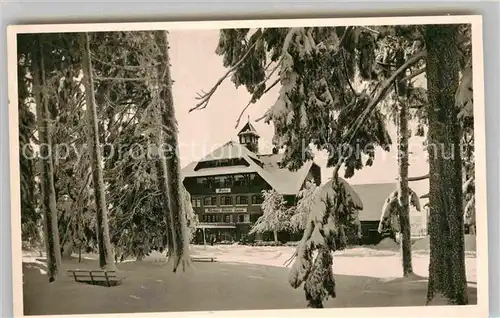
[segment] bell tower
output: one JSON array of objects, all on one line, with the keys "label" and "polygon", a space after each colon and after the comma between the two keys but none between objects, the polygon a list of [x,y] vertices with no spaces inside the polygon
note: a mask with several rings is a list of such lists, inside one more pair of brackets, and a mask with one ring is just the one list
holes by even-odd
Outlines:
[{"label": "bell tower", "polygon": [[250,118],[248,116],[248,121],[238,134],[239,139],[239,143],[244,146],[249,150],[254,153],[258,154],[258,141],[260,137],[257,132],[255,128],[250,122]]}]

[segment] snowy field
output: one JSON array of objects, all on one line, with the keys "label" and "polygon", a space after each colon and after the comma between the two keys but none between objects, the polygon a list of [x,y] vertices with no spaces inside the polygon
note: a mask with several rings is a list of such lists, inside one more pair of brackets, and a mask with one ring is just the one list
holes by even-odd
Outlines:
[{"label": "snowy field", "polygon": [[[364,247],[358,247],[334,253],[333,268],[335,274],[354,276],[361,276],[379,278],[385,280],[395,279],[402,276],[402,269],[401,260],[399,252],[395,251],[378,250]],[[295,248],[283,246],[281,247],[262,247],[231,245],[224,246],[192,246],[192,256],[210,256],[216,257],[218,262],[239,263],[284,267],[288,259],[293,255]],[[428,278],[429,255],[427,251],[413,251],[413,268],[416,275]],[[472,287],[475,287],[477,282],[476,271],[476,258],[475,253],[467,253],[466,260],[467,280]],[[159,253],[155,256],[151,255],[151,257],[163,257]]]},{"label": "snowy field", "polygon": [[[371,247],[357,247],[335,252],[333,269],[335,274],[377,278],[387,281],[402,277],[402,268],[400,255],[396,245],[388,245],[384,249]],[[191,253],[192,257],[215,257],[218,262],[261,265],[277,267],[284,267],[295,251],[295,247],[287,246],[272,247],[266,246],[248,246],[235,244],[233,245],[221,245],[207,246],[191,245]],[[428,278],[429,254],[427,249],[414,249],[412,262],[415,275]],[[466,254],[466,272],[469,286],[476,287],[477,282],[476,271],[477,266],[475,252],[469,250]],[[37,263],[46,266],[40,259],[38,253],[24,252],[23,263]],[[153,252],[141,262],[165,262],[166,258],[164,254],[157,252]],[[86,259],[97,259],[97,255],[82,255]],[[135,260],[125,260],[125,262],[132,262]]]},{"label": "snowy field", "polygon": [[[191,246],[191,256],[208,256],[217,258],[217,262],[195,263],[187,277],[181,273],[174,273],[165,268],[166,256],[156,251],[140,262],[130,259],[118,265],[119,275],[125,279],[123,284],[110,289],[75,283],[71,277],[64,275],[53,284],[47,282],[45,259],[36,252],[26,252],[23,258],[23,289],[25,314],[34,315],[79,314],[190,311],[288,309],[305,308],[303,289],[291,289],[288,282],[288,271],[284,264],[294,254],[295,247],[261,247],[234,245],[217,245],[213,246]],[[359,247],[335,253],[333,269],[339,289],[338,297],[327,301],[324,307],[335,308],[402,306],[425,306],[429,258],[428,251],[415,248],[413,255],[413,266],[416,276],[401,280],[401,264],[398,250],[387,246]],[[466,258],[466,266],[469,285],[468,295],[471,304],[477,303],[476,280],[476,259],[473,252],[468,252]],[[74,259],[63,261],[64,269],[96,269],[98,256],[85,254],[80,264],[75,254]]]}]

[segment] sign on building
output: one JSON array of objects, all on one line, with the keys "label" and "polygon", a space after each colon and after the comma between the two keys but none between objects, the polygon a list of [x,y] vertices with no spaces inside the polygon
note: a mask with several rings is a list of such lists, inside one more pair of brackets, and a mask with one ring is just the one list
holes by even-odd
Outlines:
[{"label": "sign on building", "polygon": [[245,207],[228,207],[226,208],[205,208],[205,213],[243,213],[247,212],[247,208]]},{"label": "sign on building", "polygon": [[219,188],[215,189],[216,191],[216,193],[231,193],[231,188]]}]

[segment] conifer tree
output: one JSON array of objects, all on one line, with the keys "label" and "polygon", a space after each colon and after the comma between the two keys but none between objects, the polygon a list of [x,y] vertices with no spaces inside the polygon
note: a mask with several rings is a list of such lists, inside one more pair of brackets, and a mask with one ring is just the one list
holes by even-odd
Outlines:
[{"label": "conifer tree", "polygon": [[293,213],[290,219],[290,228],[295,231],[300,231],[306,228],[308,218],[310,213],[311,213],[313,204],[316,196],[320,192],[321,187],[316,186],[316,184],[312,182],[307,182],[304,188],[300,190],[297,196],[298,200],[296,205],[293,210]]},{"label": "conifer tree", "polygon": [[282,195],[280,195],[275,189],[262,191],[263,201],[261,207],[263,214],[258,219],[248,234],[272,232],[273,234],[275,244],[279,244],[278,237],[278,232],[286,230],[289,228],[290,216],[288,209],[286,207],[286,203]]},{"label": "conifer tree", "polygon": [[46,253],[49,282],[55,281],[61,269],[62,264],[58,225],[58,216],[56,204],[56,197],[54,183],[54,170],[52,140],[52,123],[49,111],[49,98],[48,91],[46,65],[45,57],[46,49],[43,45],[44,41],[43,35],[36,35],[31,43],[31,59],[33,75],[33,91],[36,107],[36,112],[38,131],[38,137],[40,145],[40,155],[39,159],[40,169],[41,198],[43,210],[44,238],[46,246]]},{"label": "conifer tree", "polygon": [[115,266],[109,231],[108,216],[108,208],[106,200],[105,187],[103,178],[102,157],[99,138],[98,119],[96,102],[94,93],[94,78],[93,69],[91,61],[91,54],[89,40],[89,34],[83,33],[80,40],[82,55],[83,82],[85,89],[85,105],[88,116],[88,139],[90,146],[92,169],[92,182],[93,186],[95,203],[97,214],[96,218],[97,222],[97,235],[99,247],[99,267],[109,270],[115,270]]}]

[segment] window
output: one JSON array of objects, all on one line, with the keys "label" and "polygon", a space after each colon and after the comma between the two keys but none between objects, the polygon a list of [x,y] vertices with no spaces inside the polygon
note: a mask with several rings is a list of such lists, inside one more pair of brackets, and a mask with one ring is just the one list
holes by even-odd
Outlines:
[{"label": "window", "polygon": [[211,223],[215,223],[216,222],[215,215],[210,215],[210,221]]},{"label": "window", "polygon": [[233,216],[232,214],[232,222],[234,223],[238,223],[238,215],[234,214]]},{"label": "window", "polygon": [[244,217],[244,221],[245,223],[249,223],[250,221],[250,215],[249,214],[245,214]]},{"label": "window", "polygon": [[225,215],[224,218],[225,223],[231,223],[231,215]]},{"label": "window", "polygon": [[199,198],[193,198],[191,199],[191,203],[193,207],[201,207],[201,198],[197,197]]},{"label": "window", "polygon": [[204,188],[210,188],[210,183],[208,179],[206,178],[199,178],[201,179],[201,183]]},{"label": "window", "polygon": [[204,198],[203,202],[204,206],[216,206],[217,204],[217,197],[213,196],[211,197],[204,197]]},{"label": "window", "polygon": [[206,223],[209,222],[209,215],[204,214],[203,216],[202,214],[202,222]]},{"label": "window", "polygon": [[225,177],[215,177],[213,183],[213,187],[216,188],[224,187],[225,181]]},{"label": "window", "polygon": [[238,221],[239,223],[243,223],[244,221],[244,215],[238,215]]},{"label": "window", "polygon": [[236,196],[236,205],[247,205],[248,203],[248,197],[246,196]]},{"label": "window", "polygon": [[220,205],[231,205],[233,204],[232,199],[232,197],[230,196],[221,196],[220,199]]},{"label": "window", "polygon": [[217,223],[221,223],[222,221],[222,216],[221,214],[217,214],[216,216],[215,214],[215,222]]},{"label": "window", "polygon": [[233,178],[232,176],[228,176],[224,178],[224,187],[229,188],[233,186]]},{"label": "window", "polygon": [[263,200],[263,196],[261,195],[253,195],[252,198],[252,205],[258,205],[262,204]]},{"label": "window", "polygon": [[211,202],[210,197],[204,197],[203,201],[203,205],[206,206],[212,205],[210,204]]}]

